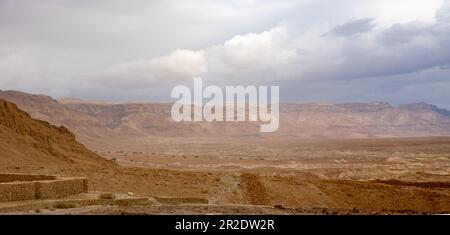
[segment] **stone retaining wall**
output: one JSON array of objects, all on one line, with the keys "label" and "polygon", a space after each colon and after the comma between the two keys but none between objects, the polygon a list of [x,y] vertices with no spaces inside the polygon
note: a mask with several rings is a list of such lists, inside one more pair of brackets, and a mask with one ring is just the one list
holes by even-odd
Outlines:
[{"label": "stone retaining wall", "polygon": [[[4,181],[0,181],[0,202],[22,201],[26,200],[43,199],[60,198],[81,193],[88,192],[88,183],[86,178],[61,177],[40,175],[7,174],[0,174],[0,178]],[[7,179],[13,182],[6,182]]]},{"label": "stone retaining wall", "polygon": [[31,200],[36,198],[35,187],[35,182],[10,182],[8,183],[0,183],[0,202],[20,201],[27,200]]},{"label": "stone retaining wall", "polygon": [[168,204],[208,204],[210,200],[202,198],[197,198],[179,197],[155,197],[155,200],[161,203]]},{"label": "stone retaining wall", "polygon": [[0,174],[0,183],[6,182],[23,181],[28,181],[47,180],[52,180],[56,179],[56,176],[50,175],[38,175],[18,174]]},{"label": "stone retaining wall", "polygon": [[61,179],[45,181],[40,181],[36,182],[36,198],[40,199],[59,198],[80,193],[87,192],[87,180],[83,178],[73,178],[69,179]]}]

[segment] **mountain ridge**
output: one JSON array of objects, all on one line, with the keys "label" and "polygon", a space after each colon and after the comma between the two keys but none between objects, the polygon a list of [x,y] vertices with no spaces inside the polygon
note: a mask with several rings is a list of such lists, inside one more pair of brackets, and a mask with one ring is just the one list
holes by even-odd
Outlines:
[{"label": "mountain ridge", "polygon": [[57,100],[45,95],[35,95],[14,91],[0,91],[0,99],[5,99],[15,103],[34,118],[40,119],[56,125],[63,125],[75,133],[79,141],[91,147],[106,145],[115,145],[124,141],[140,141],[147,142],[157,138],[222,137],[240,138],[274,136],[289,136],[299,138],[354,138],[450,136],[450,111],[443,109],[431,104],[421,103],[406,104],[394,106],[386,102],[379,101],[364,103],[344,103],[332,104],[310,103],[280,103],[280,129],[274,133],[259,133],[259,122],[174,122],[170,116],[171,103],[115,103],[88,101],[84,102],[80,99],[64,100]]},{"label": "mountain ridge", "polygon": [[98,167],[104,165],[110,165],[112,164],[89,150],[83,145],[77,142],[74,134],[64,126],[54,126],[47,122],[31,118],[29,114],[19,109],[16,104],[0,99],[0,148],[1,156],[0,160],[3,170],[32,169],[55,171],[55,169],[67,168],[71,169],[80,168]]}]

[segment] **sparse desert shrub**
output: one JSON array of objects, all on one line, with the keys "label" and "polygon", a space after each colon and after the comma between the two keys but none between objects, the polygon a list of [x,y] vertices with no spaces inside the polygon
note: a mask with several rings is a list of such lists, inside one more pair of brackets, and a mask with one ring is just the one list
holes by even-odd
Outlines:
[{"label": "sparse desert shrub", "polygon": [[119,206],[129,206],[133,205],[133,201],[129,200],[119,200],[115,201],[115,204]]},{"label": "sparse desert shrub", "polygon": [[111,193],[103,193],[99,195],[100,200],[101,199],[104,199],[111,200],[116,198],[115,194]]},{"label": "sparse desert shrub", "polygon": [[78,206],[74,203],[68,202],[58,202],[52,207],[59,209],[63,209],[74,208]]}]

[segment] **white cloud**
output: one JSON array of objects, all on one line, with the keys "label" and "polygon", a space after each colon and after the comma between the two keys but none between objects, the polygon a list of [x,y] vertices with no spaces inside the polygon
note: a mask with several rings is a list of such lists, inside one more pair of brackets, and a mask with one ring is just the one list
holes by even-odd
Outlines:
[{"label": "white cloud", "polygon": [[[224,84],[281,84],[281,97],[284,89],[290,92],[287,96],[299,99],[305,95],[295,91],[310,87],[321,87],[324,95],[331,93],[347,97],[348,91],[335,91],[334,84],[352,84],[351,89],[362,88],[357,97],[364,97],[366,86],[362,86],[360,80],[368,84],[374,81],[384,81],[373,92],[383,93],[389,83],[387,77],[402,77],[397,87],[400,94],[411,95],[402,91],[401,86],[414,86],[418,81],[416,74],[429,69],[447,68],[450,64],[450,40],[449,7],[439,9],[444,0],[325,0],[203,1],[199,0],[175,1],[146,1],[126,3],[122,1],[91,1],[87,2],[43,0],[39,1],[0,1],[0,89],[15,89],[54,95],[94,97],[105,99],[153,99],[155,93],[159,91],[157,98],[168,97],[170,93],[163,89],[182,83],[190,83],[193,77],[204,77],[206,83]],[[431,96],[422,91],[417,99],[425,100]],[[442,95],[442,103],[448,103],[449,96]],[[151,94],[143,89],[152,89]]]},{"label": "white cloud", "polygon": [[207,78],[216,81],[221,79],[226,81],[247,83],[272,82],[276,83],[285,80],[318,80],[342,79],[347,80],[368,77],[373,77],[412,73],[436,67],[441,67],[450,63],[450,26],[441,21],[396,23],[388,27],[377,28],[373,19],[352,19],[347,23],[328,28],[313,28],[297,34],[294,29],[283,26],[277,26],[260,33],[252,33],[236,36],[222,44],[205,49],[209,70]]},{"label": "white cloud", "polygon": [[[269,72],[273,77],[277,71],[281,72],[296,57],[296,50],[290,47],[291,39],[288,34],[286,28],[282,26],[277,26],[261,33],[253,33],[242,35],[238,35],[222,44],[206,49],[208,64],[211,68],[212,76],[226,77],[230,78],[238,76],[256,76],[256,73],[264,73]],[[245,78],[253,80],[249,77]]]},{"label": "white cloud", "polygon": [[135,61],[119,64],[111,66],[103,71],[100,80],[103,84],[107,84],[114,87],[131,88],[140,88],[170,83],[184,82],[195,77],[201,77],[207,72],[207,68],[204,53],[203,51],[177,50],[164,57],[147,60]]}]

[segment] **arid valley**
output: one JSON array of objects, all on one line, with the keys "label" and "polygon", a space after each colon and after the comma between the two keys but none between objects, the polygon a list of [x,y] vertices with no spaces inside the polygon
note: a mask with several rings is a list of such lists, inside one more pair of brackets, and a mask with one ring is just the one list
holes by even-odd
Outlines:
[{"label": "arid valley", "polygon": [[391,233],[437,233],[448,230],[450,209],[450,0],[319,0],[216,0],[118,1],[41,0],[29,1],[0,0],[0,231],[57,233],[70,232],[78,234],[92,233],[151,234],[246,232],[286,234],[311,232],[328,234],[372,232],[378,234]]},{"label": "arid valley", "polygon": [[56,199],[2,202],[0,208],[1,213],[48,214],[446,214],[450,213],[450,116],[448,111],[423,103],[395,107],[383,102],[348,104],[281,104],[280,132],[260,135],[256,126],[248,123],[197,123],[193,124],[173,123],[168,117],[167,104],[125,103],[119,104],[71,99],[54,100],[50,97],[13,91],[0,91],[0,127],[0,173],[12,173],[86,177],[89,184],[86,192]]}]

